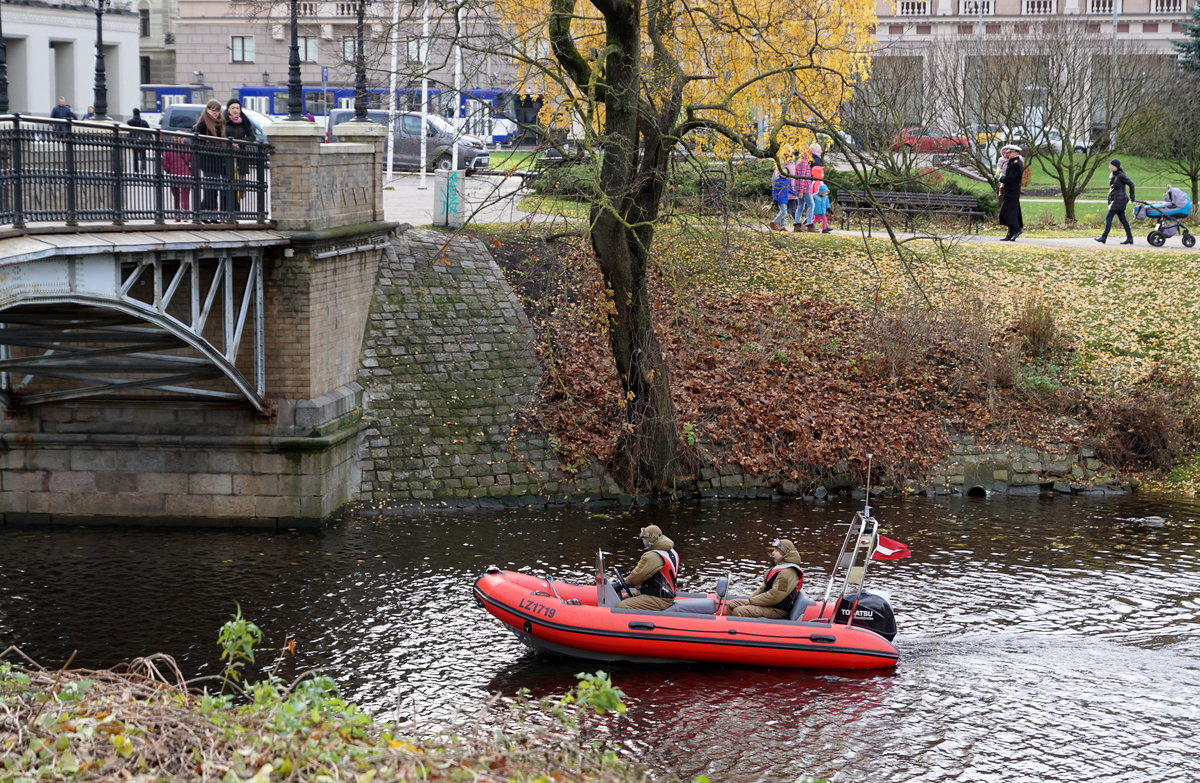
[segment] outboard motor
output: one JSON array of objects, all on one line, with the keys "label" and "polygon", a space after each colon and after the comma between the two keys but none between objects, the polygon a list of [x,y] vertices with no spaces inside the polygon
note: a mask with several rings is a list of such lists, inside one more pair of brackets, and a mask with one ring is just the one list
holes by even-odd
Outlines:
[{"label": "outboard motor", "polygon": [[840,600],[835,617],[835,622],[846,624],[853,608],[854,617],[852,625],[870,630],[891,641],[897,633],[897,628],[892,607],[886,596],[868,592],[864,592],[859,595],[856,608],[854,598],[847,595]]}]

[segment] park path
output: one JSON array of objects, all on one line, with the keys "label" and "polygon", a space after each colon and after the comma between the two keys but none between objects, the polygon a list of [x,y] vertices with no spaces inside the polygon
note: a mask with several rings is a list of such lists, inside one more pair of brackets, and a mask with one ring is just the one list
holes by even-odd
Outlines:
[{"label": "park path", "polygon": [[[523,189],[520,177],[468,176],[465,181],[465,198],[471,223],[517,223],[522,221],[561,226],[565,230],[578,230],[580,220],[523,211],[517,206],[531,191]],[[1155,250],[1165,252],[1200,253],[1200,247],[1191,249],[1183,248],[1177,235],[1160,248],[1151,248],[1146,241],[1149,225],[1135,226],[1134,245],[1120,245],[1119,225],[1103,247],[1089,237],[1039,237],[1023,235],[1014,243],[1002,243],[999,236],[968,234],[954,235],[951,240],[960,243],[1007,246],[1036,246],[1056,249],[1097,250],[1102,249],[1125,252]],[[427,189],[420,189],[420,175],[415,173],[402,173],[395,176],[385,188],[383,197],[385,214],[388,220],[419,226],[430,225],[433,219],[434,177],[431,173],[426,178]],[[900,232],[896,235],[902,239],[934,241],[927,235]],[[861,237],[865,232],[858,229],[836,230],[833,235]],[[769,231],[764,222],[760,224],[733,224],[746,230]],[[871,235],[887,237],[877,226]]]}]

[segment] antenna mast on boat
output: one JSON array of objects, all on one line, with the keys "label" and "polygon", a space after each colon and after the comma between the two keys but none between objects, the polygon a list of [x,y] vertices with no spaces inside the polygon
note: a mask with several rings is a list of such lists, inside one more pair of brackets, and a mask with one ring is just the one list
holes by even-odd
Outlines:
[{"label": "antenna mast on boat", "polygon": [[873,457],[873,453],[868,453],[868,465],[866,477],[866,483],[863,516],[868,520],[871,516],[871,510],[869,504],[870,492],[871,486],[870,482],[871,478],[871,470]]}]

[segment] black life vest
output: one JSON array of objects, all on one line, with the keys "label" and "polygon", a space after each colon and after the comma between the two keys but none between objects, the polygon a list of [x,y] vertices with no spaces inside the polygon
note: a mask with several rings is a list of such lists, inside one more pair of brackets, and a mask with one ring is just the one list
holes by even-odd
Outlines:
[{"label": "black life vest", "polygon": [[652,550],[663,558],[663,565],[661,569],[640,586],[640,593],[644,595],[670,599],[674,599],[676,594],[675,584],[679,566],[679,557],[674,550]]},{"label": "black life vest", "polygon": [[791,563],[782,563],[771,568],[767,571],[764,580],[764,592],[769,592],[779,573],[788,568],[795,569],[800,576],[794,591],[789,594],[773,607],[789,613],[793,607],[802,589],[804,576],[803,570],[798,565]]}]

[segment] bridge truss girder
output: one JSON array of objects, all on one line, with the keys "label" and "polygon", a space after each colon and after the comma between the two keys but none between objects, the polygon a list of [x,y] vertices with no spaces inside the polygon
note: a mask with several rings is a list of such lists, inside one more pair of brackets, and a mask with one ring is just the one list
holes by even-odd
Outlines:
[{"label": "bridge truss girder", "polygon": [[238,250],[196,250],[105,254],[37,260],[0,268],[0,384],[8,407],[85,399],[146,399],[154,393],[216,401],[247,400],[257,411],[266,413],[262,249],[246,248]]}]

